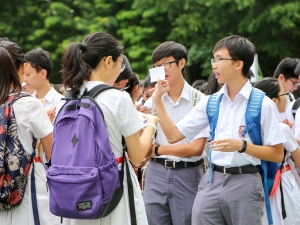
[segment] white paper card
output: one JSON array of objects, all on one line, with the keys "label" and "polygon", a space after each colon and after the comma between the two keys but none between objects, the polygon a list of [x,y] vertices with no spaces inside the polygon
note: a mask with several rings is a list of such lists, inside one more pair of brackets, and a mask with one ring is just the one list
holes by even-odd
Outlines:
[{"label": "white paper card", "polygon": [[165,78],[165,70],[163,66],[155,68],[153,68],[149,69],[150,76],[151,78],[151,82],[157,82],[157,79],[160,78],[162,80],[166,79]]}]

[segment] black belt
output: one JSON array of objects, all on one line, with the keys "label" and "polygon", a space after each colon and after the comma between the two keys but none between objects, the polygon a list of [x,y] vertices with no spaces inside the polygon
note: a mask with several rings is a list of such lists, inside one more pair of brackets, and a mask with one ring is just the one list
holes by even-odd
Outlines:
[{"label": "black belt", "polygon": [[156,163],[163,165],[166,168],[176,169],[192,167],[198,166],[204,163],[204,159],[200,159],[199,161],[194,162],[176,161],[168,160],[164,158],[152,158],[151,160]]},{"label": "black belt", "polygon": [[247,165],[239,167],[225,167],[221,166],[213,165],[213,170],[219,172],[226,174],[244,174],[255,173],[260,172],[260,166]]}]

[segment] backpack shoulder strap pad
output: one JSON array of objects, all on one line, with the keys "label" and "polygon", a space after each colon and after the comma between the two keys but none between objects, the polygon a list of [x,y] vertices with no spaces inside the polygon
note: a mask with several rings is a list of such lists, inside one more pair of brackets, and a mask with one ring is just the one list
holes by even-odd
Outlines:
[{"label": "backpack shoulder strap pad", "polygon": [[265,93],[258,89],[254,88],[252,88],[248,102],[248,103],[245,116],[246,123],[246,127],[241,136],[245,136],[246,133],[248,133],[253,143],[257,145],[262,145],[261,132],[260,124],[261,116],[261,108],[263,99],[265,95]]},{"label": "backpack shoulder strap pad", "polygon": [[92,98],[94,98],[99,94],[104,91],[110,89],[116,89],[115,87],[104,84],[100,84],[94,87],[89,91],[84,93],[83,96],[88,96]]},{"label": "backpack shoulder strap pad", "polygon": [[208,100],[206,109],[209,122],[210,126],[210,139],[212,140],[214,139],[214,135],[217,122],[219,113],[219,108],[220,102],[222,98],[223,94],[222,94],[218,97],[217,93],[215,93],[211,95]]}]

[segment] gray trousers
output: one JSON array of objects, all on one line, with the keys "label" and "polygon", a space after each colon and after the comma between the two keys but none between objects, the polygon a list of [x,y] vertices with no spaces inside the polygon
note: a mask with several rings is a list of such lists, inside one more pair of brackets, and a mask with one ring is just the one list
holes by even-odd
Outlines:
[{"label": "gray trousers", "polygon": [[202,177],[194,203],[192,211],[192,224],[195,225],[262,225],[262,220],[264,203],[264,193],[260,173],[235,175],[221,173],[214,171],[212,181],[208,184],[209,176],[209,169],[206,174]]},{"label": "gray trousers", "polygon": [[150,161],[146,171],[146,176],[145,187],[143,195],[149,225],[191,225],[191,215],[193,203],[197,192],[198,185],[200,180],[201,174],[199,166],[181,169],[168,169],[161,165]]}]

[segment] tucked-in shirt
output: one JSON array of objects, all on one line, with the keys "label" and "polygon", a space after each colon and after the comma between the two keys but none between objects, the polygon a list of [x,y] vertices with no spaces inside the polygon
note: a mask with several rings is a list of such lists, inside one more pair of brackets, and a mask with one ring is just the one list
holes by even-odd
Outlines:
[{"label": "tucked-in shirt", "polygon": [[[194,88],[190,86],[186,81],[185,83],[182,92],[178,100],[175,103],[167,93],[162,96],[162,101],[164,105],[166,111],[171,120],[175,123],[178,122],[188,114],[194,106],[193,103],[193,98]],[[155,139],[155,143],[159,145],[170,145],[159,123],[157,129],[157,134]],[[204,156],[185,157],[187,158],[168,155],[162,155],[157,158],[166,158],[170,160],[177,161],[190,161],[194,162],[205,156]],[[209,137],[209,131],[204,126],[197,134],[198,138],[204,138]],[[144,105],[148,107],[153,107],[153,102],[152,97],[146,101]],[[187,139],[184,139],[172,145],[187,144],[191,142]],[[205,95],[201,93],[200,102],[204,99]]]},{"label": "tucked-in shirt", "polygon": [[[246,141],[252,143],[252,141],[247,133],[243,139],[241,136],[240,131],[245,125],[245,114],[252,87],[248,80],[241,90],[235,97],[233,102],[229,99],[227,86],[225,83],[216,96],[223,95],[219,108],[219,116],[215,131],[215,140],[226,138],[233,138]],[[261,112],[261,134],[263,145],[273,146],[277,144],[284,143],[286,140],[278,122],[278,108],[272,100],[265,96],[262,103]],[[197,104],[186,117],[176,124],[177,127],[182,134],[187,138],[191,140],[200,132],[209,125],[208,117],[206,112],[206,108],[209,96],[207,96]],[[213,151],[212,149],[212,163],[221,166],[230,167],[241,166],[249,164],[256,165],[260,164],[260,159],[258,159],[245,153],[233,152],[227,152]]]}]

